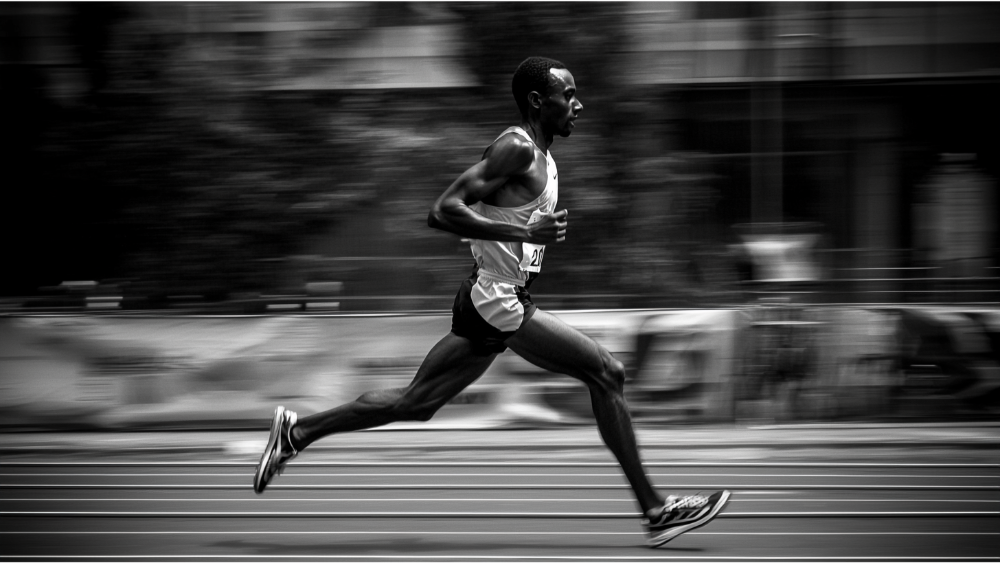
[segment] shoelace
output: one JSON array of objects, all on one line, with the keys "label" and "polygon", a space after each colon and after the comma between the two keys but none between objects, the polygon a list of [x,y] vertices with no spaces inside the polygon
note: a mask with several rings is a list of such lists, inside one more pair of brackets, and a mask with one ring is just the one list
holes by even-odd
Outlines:
[{"label": "shoelace", "polygon": [[708,497],[701,495],[693,495],[689,496],[676,498],[673,502],[667,504],[665,511],[679,510],[689,508],[698,508],[703,506],[708,503]]},{"label": "shoelace", "polygon": [[654,519],[658,519],[674,511],[692,508],[698,508],[708,504],[708,497],[703,495],[693,495],[681,497],[671,495],[667,497],[665,504],[661,513],[655,518],[644,518],[642,522],[646,525],[650,525]]}]

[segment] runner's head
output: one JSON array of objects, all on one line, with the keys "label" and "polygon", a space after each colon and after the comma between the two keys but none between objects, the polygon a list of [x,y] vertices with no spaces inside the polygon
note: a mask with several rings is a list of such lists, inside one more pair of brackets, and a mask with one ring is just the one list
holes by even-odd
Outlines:
[{"label": "runner's head", "polygon": [[567,137],[573,129],[576,117],[583,106],[576,97],[576,85],[572,75],[563,63],[553,59],[542,57],[529,57],[520,64],[514,73],[512,81],[512,91],[523,119],[536,117],[547,132]]}]

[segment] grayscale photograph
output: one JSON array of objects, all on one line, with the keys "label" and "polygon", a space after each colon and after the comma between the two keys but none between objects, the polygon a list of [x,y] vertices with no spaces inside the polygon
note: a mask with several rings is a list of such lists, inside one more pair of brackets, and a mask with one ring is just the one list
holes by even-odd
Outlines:
[{"label": "grayscale photograph", "polygon": [[0,562],[529,563],[1000,563],[1000,2],[272,1],[0,1],[0,241]]}]

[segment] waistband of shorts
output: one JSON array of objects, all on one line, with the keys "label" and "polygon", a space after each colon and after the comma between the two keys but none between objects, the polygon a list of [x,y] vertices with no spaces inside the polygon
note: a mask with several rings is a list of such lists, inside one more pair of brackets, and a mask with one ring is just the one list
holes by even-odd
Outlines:
[{"label": "waistband of shorts", "polygon": [[527,281],[495,273],[486,271],[480,268],[478,271],[478,275],[489,280],[513,285],[523,287]]}]

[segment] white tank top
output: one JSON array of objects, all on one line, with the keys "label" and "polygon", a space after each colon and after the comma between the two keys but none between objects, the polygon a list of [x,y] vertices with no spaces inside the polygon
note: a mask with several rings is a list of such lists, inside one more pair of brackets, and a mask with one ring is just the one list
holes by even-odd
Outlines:
[{"label": "white tank top", "polygon": [[[545,246],[518,242],[503,242],[474,239],[470,241],[472,253],[479,267],[479,275],[520,286],[525,286],[530,274],[537,274],[541,267]],[[470,205],[471,209],[492,220],[521,225],[528,224],[538,219],[542,214],[554,212],[558,197],[558,182],[556,165],[550,153],[546,150],[547,174],[547,183],[542,193],[533,201],[524,205],[512,208],[491,206],[480,201]],[[513,126],[504,131],[497,140],[509,133],[519,134],[535,145],[525,131],[519,127]]]}]

